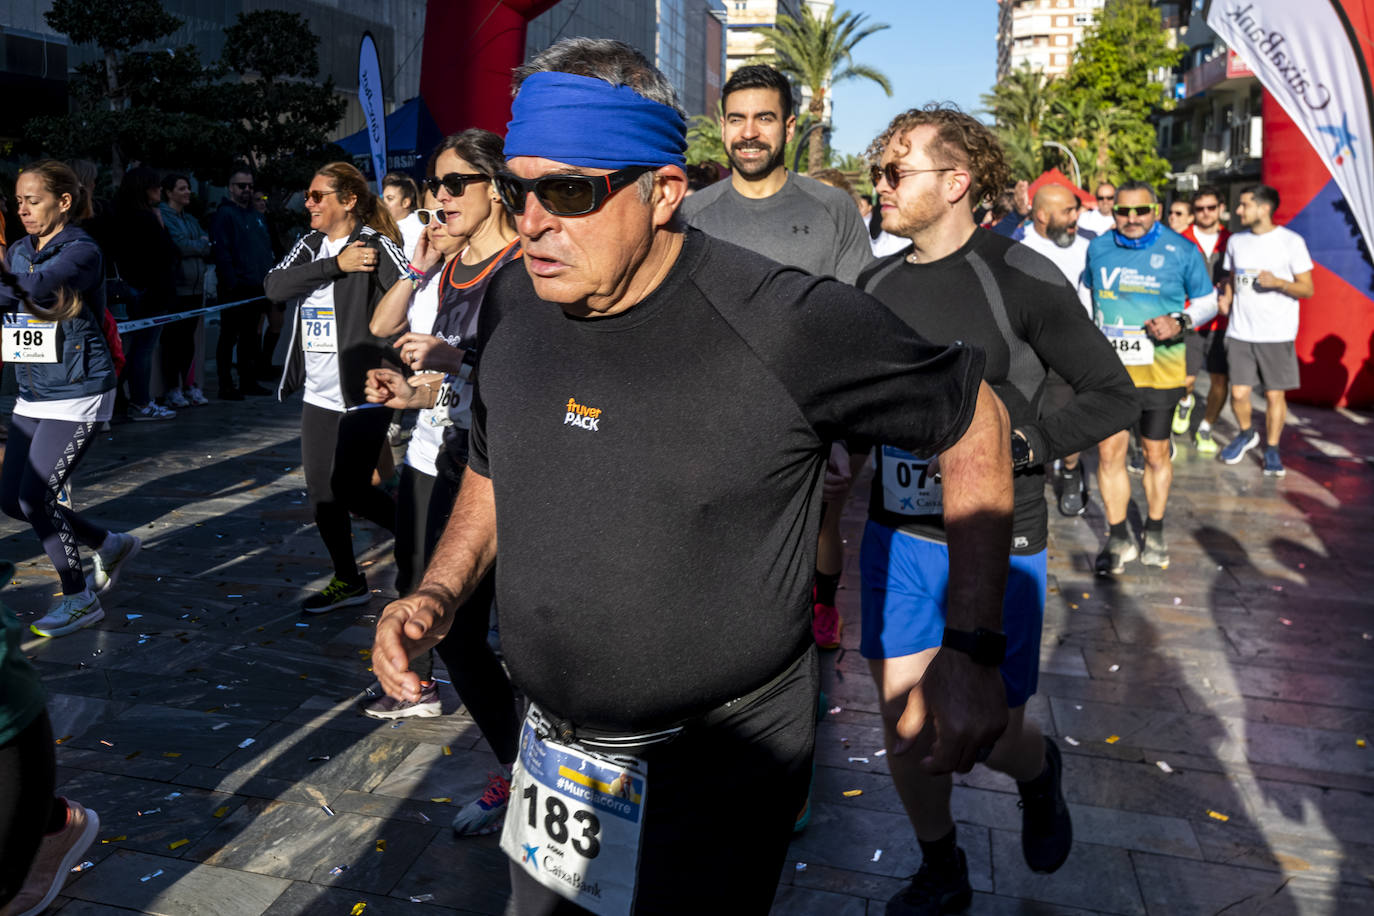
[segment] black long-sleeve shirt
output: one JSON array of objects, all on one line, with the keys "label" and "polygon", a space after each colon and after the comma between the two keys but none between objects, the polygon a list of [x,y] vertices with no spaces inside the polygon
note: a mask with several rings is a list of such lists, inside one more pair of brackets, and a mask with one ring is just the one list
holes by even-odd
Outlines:
[{"label": "black long-sleeve shirt", "polygon": [[[1087,317],[1073,288],[1053,263],[1026,246],[992,232],[977,230],[958,251],[930,263],[907,263],[909,248],[883,259],[859,277],[859,287],[873,295],[922,336],[937,344],[965,343],[985,351],[984,379],[1007,406],[1012,427],[1026,435],[1037,464],[1016,475],[1012,552],[1026,554],[1044,549],[1047,539],[1043,464],[1095,444],[1136,421],[1138,410],[1132,381],[1100,330]],[[934,487],[912,486],[913,473],[919,483],[921,464],[878,443],[879,470],[874,476],[869,517],[883,524],[943,542],[945,535]],[[1076,392],[1072,402],[1048,416],[1039,415],[1048,367],[1058,373]]]}]

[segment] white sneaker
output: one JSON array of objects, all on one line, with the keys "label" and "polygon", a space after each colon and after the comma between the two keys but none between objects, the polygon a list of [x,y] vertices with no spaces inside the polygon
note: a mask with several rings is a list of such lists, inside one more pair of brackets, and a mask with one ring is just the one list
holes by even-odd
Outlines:
[{"label": "white sneaker", "polygon": [[169,420],[175,418],[176,412],[150,401],[146,406],[138,407],[131,405],[128,410],[128,418],[134,422]]},{"label": "white sneaker", "polygon": [[46,637],[62,636],[95,623],[104,618],[104,612],[95,594],[89,587],[82,592],[72,595],[64,595],[57,599],[47,613],[29,627],[35,634]]},{"label": "white sneaker", "polygon": [[191,386],[186,388],[184,394],[189,406],[205,406],[209,404],[209,400],[197,386]]},{"label": "white sneaker", "polygon": [[167,392],[164,398],[165,406],[176,409],[188,409],[190,405],[180,389],[174,389]]},{"label": "white sneaker", "polygon": [[97,594],[104,594],[113,587],[124,565],[140,552],[142,540],[133,534],[111,532],[108,539],[108,549],[104,546],[93,555],[93,572],[87,583],[90,590]]}]

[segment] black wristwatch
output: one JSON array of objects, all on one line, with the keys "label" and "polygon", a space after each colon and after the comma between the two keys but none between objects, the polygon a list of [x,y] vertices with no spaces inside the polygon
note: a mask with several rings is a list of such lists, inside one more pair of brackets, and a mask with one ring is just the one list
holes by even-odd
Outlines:
[{"label": "black wristwatch", "polygon": [[1192,320],[1190,315],[1185,311],[1171,312],[1169,317],[1172,317],[1179,323],[1181,330],[1186,331],[1192,328]]},{"label": "black wristwatch", "polygon": [[941,646],[967,654],[975,663],[992,667],[1000,666],[1006,655],[1007,638],[1005,634],[980,627],[971,632],[946,627]]},{"label": "black wristwatch", "polygon": [[1012,430],[1010,442],[1012,461],[1012,468],[1014,472],[1019,471],[1031,466],[1034,457],[1028,440],[1020,430]]}]

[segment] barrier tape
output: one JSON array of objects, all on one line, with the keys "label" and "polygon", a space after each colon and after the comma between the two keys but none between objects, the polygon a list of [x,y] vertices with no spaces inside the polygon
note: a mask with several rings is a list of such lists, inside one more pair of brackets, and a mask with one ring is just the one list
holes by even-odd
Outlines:
[{"label": "barrier tape", "polygon": [[129,320],[117,322],[117,331],[122,334],[175,322],[188,318],[220,311],[229,308],[255,302],[268,301],[264,295],[247,299],[213,305],[177,313],[155,316],[150,318]]}]

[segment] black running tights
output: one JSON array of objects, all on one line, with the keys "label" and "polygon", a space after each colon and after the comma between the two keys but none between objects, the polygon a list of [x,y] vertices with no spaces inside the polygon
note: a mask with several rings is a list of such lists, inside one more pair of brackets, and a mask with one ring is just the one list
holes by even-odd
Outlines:
[{"label": "black running tights", "polygon": [[93,549],[100,546],[108,532],[89,522],[73,511],[58,504],[56,497],[91,443],[94,423],[54,419],[36,419],[16,414],[12,418],[0,479],[0,508],[9,517],[30,523],[60,577],[64,594],[76,594],[87,588],[77,545]]},{"label": "black running tights", "polygon": [[54,798],[55,762],[53,737],[48,714],[44,712],[12,740],[0,747],[0,909],[11,900],[21,888],[43,835],[65,827],[67,808],[65,801]]},{"label": "black running tights", "polygon": [[353,551],[350,511],[390,532],[394,532],[396,509],[394,500],[371,482],[393,412],[379,407],[340,412],[305,403],[301,419],[302,463],[317,528],[331,559],[337,577],[349,583],[356,583],[361,579]]}]

